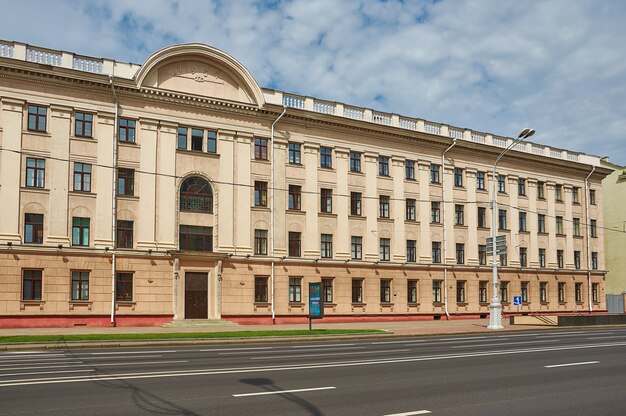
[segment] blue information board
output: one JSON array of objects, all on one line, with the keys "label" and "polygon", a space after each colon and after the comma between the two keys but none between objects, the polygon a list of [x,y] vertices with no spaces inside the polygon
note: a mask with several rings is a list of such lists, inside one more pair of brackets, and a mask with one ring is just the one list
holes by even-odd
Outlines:
[{"label": "blue information board", "polygon": [[309,283],[309,318],[312,319],[323,318],[323,310],[322,287],[322,283]]},{"label": "blue information board", "polygon": [[513,305],[516,306],[521,306],[522,304],[522,296],[513,296]]}]

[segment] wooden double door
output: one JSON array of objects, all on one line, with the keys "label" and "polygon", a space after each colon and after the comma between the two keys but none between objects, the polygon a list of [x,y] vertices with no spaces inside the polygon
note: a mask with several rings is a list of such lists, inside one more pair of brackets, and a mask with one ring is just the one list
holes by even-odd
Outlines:
[{"label": "wooden double door", "polygon": [[185,272],[185,319],[208,319],[208,273],[196,272]]}]

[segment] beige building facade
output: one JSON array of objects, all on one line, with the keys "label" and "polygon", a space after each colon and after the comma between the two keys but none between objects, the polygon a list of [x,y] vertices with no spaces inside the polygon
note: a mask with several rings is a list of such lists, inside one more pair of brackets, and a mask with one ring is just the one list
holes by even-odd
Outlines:
[{"label": "beige building facade", "polygon": [[[175,45],[156,52],[139,66],[0,40],[0,326],[157,325],[176,319],[225,319],[240,322],[304,322],[308,313],[308,283],[322,282],[326,321],[425,319],[487,316],[491,299],[491,259],[485,249],[491,222],[490,206],[493,162],[513,139],[403,116],[261,88],[244,66],[224,52],[202,44]],[[499,258],[499,295],[506,314],[605,313],[605,290],[602,179],[609,173],[597,157],[531,143],[517,144],[499,163],[497,172],[498,234],[507,236],[507,252]],[[522,306],[513,306],[513,296],[523,296]]]}]

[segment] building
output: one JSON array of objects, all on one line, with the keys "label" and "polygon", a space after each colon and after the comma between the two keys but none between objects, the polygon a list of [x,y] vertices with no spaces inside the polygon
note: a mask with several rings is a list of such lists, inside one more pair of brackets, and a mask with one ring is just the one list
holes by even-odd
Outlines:
[{"label": "building", "polygon": [[[487,316],[491,297],[489,256],[485,247],[490,225],[490,171],[497,156],[513,139],[413,118],[261,88],[243,65],[223,51],[201,44],[176,45],[156,52],[140,66],[12,42],[0,41],[0,326],[157,325],[176,319],[222,318],[239,322],[303,322],[307,316],[308,282],[324,282],[325,320],[410,319]],[[601,181],[608,172],[597,157],[531,143],[520,143],[500,162],[497,173],[499,234],[506,235],[507,252],[499,257],[499,294],[506,313],[605,312],[602,192]],[[523,306],[512,306],[513,295],[523,296]]]}]

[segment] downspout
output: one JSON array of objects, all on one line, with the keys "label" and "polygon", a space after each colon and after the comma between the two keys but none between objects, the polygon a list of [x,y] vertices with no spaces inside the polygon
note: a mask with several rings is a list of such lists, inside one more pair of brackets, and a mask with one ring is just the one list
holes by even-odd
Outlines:
[{"label": "downspout", "polygon": [[591,266],[590,237],[589,204],[589,183],[588,181],[590,177],[594,172],[597,166],[593,166],[591,171],[585,179],[585,212],[586,234],[587,262],[588,284],[588,304],[590,314],[593,310],[592,305],[592,297]]},{"label": "downspout", "polygon": [[111,229],[112,249],[113,251],[111,265],[111,313],[110,317],[112,326],[116,326],[115,317],[115,298],[116,268],[116,256],[115,252],[116,242],[116,212],[117,206],[116,202],[117,184],[116,175],[117,169],[118,147],[118,139],[117,134],[119,102],[115,89],[113,81],[113,75],[109,75],[109,81],[115,102],[113,146],[113,161],[112,184],[112,220]]},{"label": "downspout", "polygon": [[445,154],[455,146],[457,142],[457,139],[454,139],[452,144],[443,152],[441,157],[442,159],[442,204],[443,226],[443,255],[444,277],[444,310],[446,315],[446,319],[449,319],[448,302],[447,268],[447,240],[446,236],[447,232],[446,212],[445,189]]},{"label": "downspout", "polygon": [[271,244],[271,288],[271,307],[272,323],[275,324],[275,311],[274,298],[275,276],[275,249],[274,251],[275,243],[275,193],[276,189],[275,184],[275,168],[274,153],[275,149],[274,142],[274,126],[283,116],[286,112],[287,108],[284,106],[282,112],[275,121],[271,124],[271,152],[270,156],[271,168],[271,207],[270,205],[271,213],[271,236],[270,240]]}]

